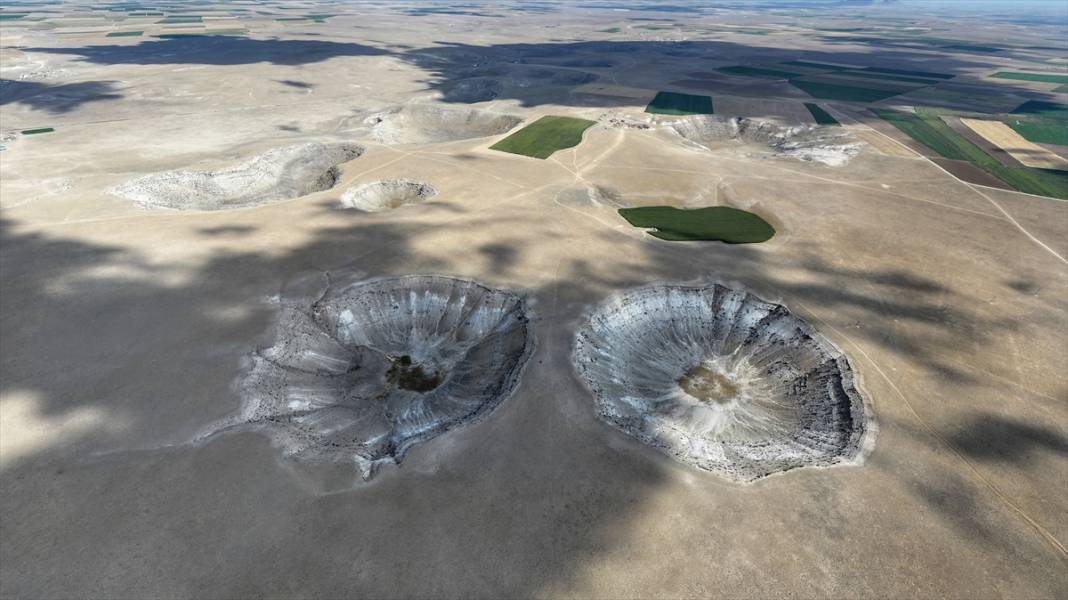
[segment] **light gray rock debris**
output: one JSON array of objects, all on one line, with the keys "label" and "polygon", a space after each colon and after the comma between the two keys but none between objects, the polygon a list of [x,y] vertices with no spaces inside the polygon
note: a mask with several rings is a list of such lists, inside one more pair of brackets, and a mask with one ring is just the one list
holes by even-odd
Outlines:
[{"label": "light gray rock debris", "polygon": [[593,311],[577,333],[573,358],[579,374],[593,392],[601,419],[677,459],[736,481],[748,482],[774,473],[807,466],[828,466],[857,459],[870,422],[846,357],[783,306],[717,284],[706,287],[659,285],[640,288],[615,297]]},{"label": "light gray rock debris", "polygon": [[831,166],[842,166],[859,153],[861,145],[850,133],[842,128],[822,127],[810,125],[783,125],[775,122],[736,117],[727,118],[716,115],[697,115],[679,118],[666,124],[670,129],[680,136],[703,147],[714,150],[731,141],[765,146],[775,154],[798,160],[818,162]]},{"label": "light gray rock debris", "polygon": [[330,286],[323,297],[309,306],[282,305],[272,346],[255,353],[241,387],[243,402],[239,413],[206,433],[249,429],[267,432],[286,457],[303,461],[355,463],[366,480],[381,463],[399,462],[410,447],[485,417],[514,391],[534,343],[525,298],[464,280],[438,276],[415,275]]},{"label": "light gray rock debris", "polygon": [[369,212],[377,212],[391,210],[405,205],[426,202],[437,194],[437,190],[428,184],[408,179],[396,179],[372,182],[353,187],[345,191],[342,195],[340,201],[343,208],[353,209]]},{"label": "light gray rock debris", "polygon": [[164,208],[184,210],[221,210],[261,205],[298,197],[332,188],[341,174],[338,166],[362,155],[364,148],[356,144],[314,142],[274,149],[232,167],[217,170],[197,171],[180,170],[157,173],[138,178],[118,186],[111,192],[146,208]]}]

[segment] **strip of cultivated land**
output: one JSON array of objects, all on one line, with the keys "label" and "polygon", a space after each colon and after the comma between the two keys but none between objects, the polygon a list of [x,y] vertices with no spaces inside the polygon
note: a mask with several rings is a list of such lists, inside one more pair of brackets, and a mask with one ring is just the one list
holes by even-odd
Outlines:
[{"label": "strip of cultivated land", "polygon": [[1023,167],[1019,168],[1007,167],[949,127],[936,112],[919,108],[913,113],[896,110],[873,108],[873,112],[918,142],[929,148],[940,156],[949,159],[966,161],[993,175],[1021,192],[1063,199],[1068,199],[1068,174],[1052,170]]},{"label": "strip of cultivated land", "polygon": [[728,75],[786,81],[816,98],[844,101],[874,102],[918,89],[924,89],[952,79],[955,75],[932,72],[873,67],[853,67],[801,61],[789,61],[778,63],[721,67],[719,71]]},{"label": "strip of cultivated land", "polygon": [[1047,83],[1068,84],[1068,75],[1016,72],[998,72],[991,75],[992,78]]},{"label": "strip of cultivated land", "polygon": [[962,118],[961,122],[988,141],[1009,154],[1025,166],[1046,169],[1068,169],[1068,162],[1063,158],[1036,144],[1029,142],[1004,123],[997,121]]},{"label": "strip of cultivated land", "polygon": [[593,121],[571,117],[545,116],[491,146],[490,149],[542,159],[546,159],[557,151],[576,146],[581,142],[584,131],[596,123]]}]

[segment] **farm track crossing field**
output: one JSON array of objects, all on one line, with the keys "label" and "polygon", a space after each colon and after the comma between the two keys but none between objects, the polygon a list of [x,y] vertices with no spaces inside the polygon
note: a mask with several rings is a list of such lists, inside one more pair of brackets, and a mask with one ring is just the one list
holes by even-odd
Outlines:
[{"label": "farm track crossing field", "polygon": [[668,206],[643,207],[619,209],[620,215],[635,227],[655,229],[648,234],[660,239],[670,241],[721,241],[729,244],[756,243],[767,241],[775,234],[774,228],[759,216],[749,212],[729,207],[720,206],[686,210]]},{"label": "farm track crossing field", "polygon": [[969,162],[1000,179],[1018,191],[1068,200],[1068,174],[1044,169],[1007,167],[952,129],[934,112],[921,110],[911,113],[895,110],[873,108],[874,113],[917,141],[944,158]]},{"label": "farm track crossing field", "polygon": [[992,78],[1036,82],[1064,84],[1068,84],[1068,75],[1047,74],[1016,72],[998,72],[991,75]]},{"label": "farm track crossing field", "polygon": [[576,146],[581,142],[584,131],[596,122],[578,118],[554,116],[545,116],[491,146],[490,149],[542,159],[547,158],[559,150]]},{"label": "farm track crossing field", "polygon": [[714,110],[712,98],[708,96],[660,91],[646,108],[645,112],[657,114],[679,115],[702,114],[713,114]]}]

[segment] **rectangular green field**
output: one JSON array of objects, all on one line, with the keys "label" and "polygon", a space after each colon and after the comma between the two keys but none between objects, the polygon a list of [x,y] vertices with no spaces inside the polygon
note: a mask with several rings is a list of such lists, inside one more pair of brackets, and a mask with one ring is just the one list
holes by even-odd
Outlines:
[{"label": "rectangular green field", "polygon": [[1045,74],[1017,72],[998,72],[991,75],[992,78],[1025,81],[1049,83],[1068,84],[1068,75]]},{"label": "rectangular green field", "polygon": [[489,147],[495,150],[542,159],[546,159],[557,151],[576,146],[581,142],[584,131],[596,123],[583,119],[555,116],[545,116]]},{"label": "rectangular green field", "polygon": [[846,74],[852,77],[868,78],[878,80],[884,80],[904,82],[923,85],[932,85],[938,83],[942,80],[915,77],[882,73],[865,70],[847,70],[840,73]]},{"label": "rectangular green field", "polygon": [[644,112],[658,114],[678,115],[701,114],[713,114],[714,110],[711,96],[695,95],[662,91],[657,93]]},{"label": "rectangular green field", "polygon": [[183,24],[194,23],[202,23],[203,21],[202,16],[168,16],[158,22],[162,24],[172,24],[179,23]]},{"label": "rectangular green field", "polygon": [[143,31],[118,31],[116,32],[109,32],[105,37],[135,37],[143,35]]},{"label": "rectangular green field", "polygon": [[1027,121],[1006,119],[1005,123],[1025,139],[1034,143],[1068,146],[1068,123],[1043,120]]},{"label": "rectangular green field", "polygon": [[794,61],[786,61],[781,64],[787,65],[791,65],[816,69],[820,69],[830,71],[836,71],[845,69],[845,67],[823,63],[814,62],[799,60]]},{"label": "rectangular green field", "polygon": [[818,124],[823,125],[829,125],[836,126],[841,124],[836,119],[820,106],[814,103],[803,103]]},{"label": "rectangular green field", "polygon": [[948,74],[920,71],[889,68],[871,67],[867,67],[865,70],[873,72],[884,73],[888,74],[910,76],[923,78],[947,80],[955,78],[954,75]]},{"label": "rectangular green field", "polygon": [[792,79],[790,83],[813,97],[830,100],[864,102],[873,102],[899,95],[903,91],[883,90],[830,83],[815,82],[798,79]]},{"label": "rectangular green field", "polygon": [[874,108],[874,113],[917,141],[926,146],[944,158],[967,161],[1000,179],[1015,189],[1022,192],[1068,200],[1068,173],[1025,167],[1009,167],[990,156],[980,148],[959,134],[942,121],[937,113],[920,109],[916,113]]},{"label": "rectangular green field", "polygon": [[37,134],[50,133],[55,131],[54,128],[48,127],[43,128],[39,128],[23,130],[20,133],[23,135],[33,135]]},{"label": "rectangular green field", "polygon": [[805,77],[801,80],[813,82],[841,85],[902,93],[925,85],[896,81],[867,79],[860,77],[854,77],[852,73],[840,72]]},{"label": "rectangular green field", "polygon": [[1041,118],[1068,120],[1068,104],[1064,104],[1034,100],[1030,100],[1022,104],[1012,111],[1012,114],[1021,114],[1030,115]]},{"label": "rectangular green field", "polygon": [[787,79],[799,76],[799,74],[775,69],[761,67],[739,66],[719,67],[720,71],[728,74],[773,79]]}]

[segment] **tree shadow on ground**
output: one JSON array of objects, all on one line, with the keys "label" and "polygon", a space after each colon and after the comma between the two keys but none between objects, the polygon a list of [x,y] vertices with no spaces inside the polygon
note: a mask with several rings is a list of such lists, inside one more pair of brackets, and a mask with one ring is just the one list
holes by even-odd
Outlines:
[{"label": "tree shadow on ground", "polygon": [[27,81],[0,79],[0,105],[21,104],[37,110],[41,110],[53,114],[67,113],[86,103],[120,99],[124,96],[117,92],[114,81],[96,81],[62,84],[51,84],[34,81]]}]

